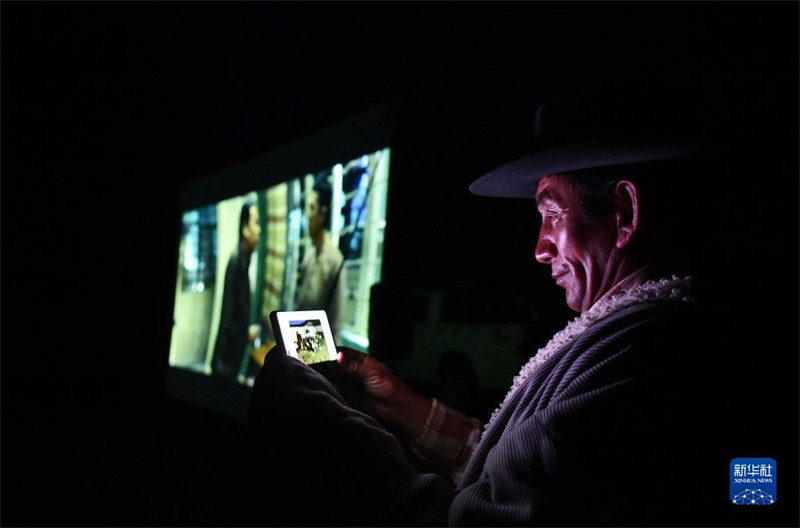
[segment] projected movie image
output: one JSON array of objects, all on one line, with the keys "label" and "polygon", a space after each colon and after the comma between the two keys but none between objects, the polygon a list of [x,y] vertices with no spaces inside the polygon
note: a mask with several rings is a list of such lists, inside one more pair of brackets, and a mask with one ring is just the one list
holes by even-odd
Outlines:
[{"label": "projected movie image", "polygon": [[[171,367],[227,378],[250,386],[269,349],[276,344],[268,318],[271,311],[326,310],[336,344],[368,352],[369,289],[381,279],[390,151],[387,147],[309,174],[295,175],[247,193],[184,212],[178,259],[173,328],[169,359]],[[328,359],[325,340],[303,338],[297,351],[310,358],[324,355]]]}]

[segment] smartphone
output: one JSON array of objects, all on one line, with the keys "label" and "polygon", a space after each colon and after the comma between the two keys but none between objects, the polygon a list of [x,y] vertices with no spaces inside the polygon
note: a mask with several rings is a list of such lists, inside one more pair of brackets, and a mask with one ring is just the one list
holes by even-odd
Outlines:
[{"label": "smartphone", "polygon": [[324,310],[305,310],[301,311],[274,311],[269,315],[274,335],[278,344],[282,345],[287,354],[298,359],[307,365],[311,365],[336,359],[338,355],[327,314]]}]

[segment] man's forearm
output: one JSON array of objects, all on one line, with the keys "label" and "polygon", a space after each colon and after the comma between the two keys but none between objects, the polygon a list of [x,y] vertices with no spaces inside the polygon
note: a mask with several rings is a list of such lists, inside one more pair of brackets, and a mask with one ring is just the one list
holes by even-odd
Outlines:
[{"label": "man's forearm", "polygon": [[428,459],[450,469],[454,480],[458,481],[458,477],[471,456],[481,437],[481,424],[477,419],[468,417],[461,413],[434,399],[419,436],[415,437],[414,448],[419,454]]}]

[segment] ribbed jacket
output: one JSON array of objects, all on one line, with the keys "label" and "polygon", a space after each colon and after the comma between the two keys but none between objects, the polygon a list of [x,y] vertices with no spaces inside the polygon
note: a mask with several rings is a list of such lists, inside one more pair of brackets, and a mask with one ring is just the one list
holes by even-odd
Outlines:
[{"label": "ribbed jacket", "polygon": [[714,439],[717,421],[725,412],[719,391],[722,380],[714,371],[715,353],[708,331],[700,332],[705,322],[695,308],[679,301],[653,301],[630,306],[594,324],[573,342],[555,353],[520,386],[484,435],[468,465],[462,485],[451,506],[449,520],[452,525],[506,526],[511,525],[708,525],[728,507],[721,480],[725,481],[726,453]]}]

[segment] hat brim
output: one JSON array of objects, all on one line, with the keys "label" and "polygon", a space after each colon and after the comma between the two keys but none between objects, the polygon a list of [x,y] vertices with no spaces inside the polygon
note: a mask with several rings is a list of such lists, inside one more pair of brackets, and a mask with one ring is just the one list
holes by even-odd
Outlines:
[{"label": "hat brim", "polygon": [[627,140],[603,139],[605,140],[588,140],[565,145],[556,146],[510,162],[486,174],[473,182],[469,188],[470,192],[478,196],[520,198],[533,198],[540,180],[547,175],[574,171],[591,168],[633,164],[685,158],[700,154],[708,150],[707,146],[689,143],[646,143]]}]

